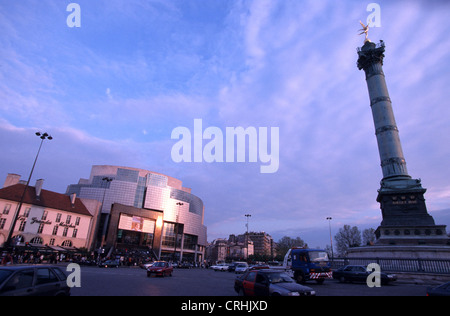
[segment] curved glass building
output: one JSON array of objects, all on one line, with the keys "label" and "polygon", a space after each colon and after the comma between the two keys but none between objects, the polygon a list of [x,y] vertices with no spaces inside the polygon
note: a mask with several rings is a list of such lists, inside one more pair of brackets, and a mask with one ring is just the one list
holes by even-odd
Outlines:
[{"label": "curved glass building", "polygon": [[182,181],[172,177],[151,171],[127,167],[104,165],[96,165],[92,167],[89,179],[80,179],[78,184],[69,185],[65,194],[76,193],[78,197],[98,200],[102,202],[101,217],[97,229],[97,248],[102,247],[109,253],[112,249],[132,249],[151,250],[158,259],[181,261],[201,262],[204,258],[204,253],[207,241],[206,230],[204,224],[204,206],[202,200],[191,193],[191,189],[182,186]]}]

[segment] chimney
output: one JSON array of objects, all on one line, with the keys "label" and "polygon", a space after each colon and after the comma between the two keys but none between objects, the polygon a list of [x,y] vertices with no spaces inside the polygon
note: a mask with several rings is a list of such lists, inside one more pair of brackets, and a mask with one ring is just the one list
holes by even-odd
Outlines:
[{"label": "chimney", "polygon": [[17,174],[9,173],[8,173],[7,177],[4,183],[3,188],[14,185],[19,183],[20,181],[21,176]]},{"label": "chimney", "polygon": [[75,207],[76,193],[74,193],[70,195],[71,203],[72,207]]},{"label": "chimney", "polygon": [[36,198],[39,200],[41,192],[43,185],[44,179],[39,179],[37,180],[36,181],[35,189],[36,193]]}]

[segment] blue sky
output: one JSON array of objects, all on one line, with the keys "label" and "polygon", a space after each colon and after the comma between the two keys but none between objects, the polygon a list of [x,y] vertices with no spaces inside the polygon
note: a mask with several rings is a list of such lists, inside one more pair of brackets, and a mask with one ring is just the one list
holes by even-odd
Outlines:
[{"label": "blue sky", "polygon": [[[366,22],[368,1],[282,0],[193,0],[24,1],[0,0],[0,178],[15,172],[27,178],[39,143],[34,131],[48,131],[55,139],[44,144],[33,179],[45,178],[45,188],[64,193],[67,186],[88,175],[93,164],[121,165],[156,171],[178,178],[204,201],[208,240],[244,232],[247,212],[251,214],[250,230],[266,231],[277,240],[285,235],[302,238],[312,246],[325,246],[329,239],[326,217],[331,216],[333,234],[345,224],[376,228],[381,221],[381,213],[375,200],[382,176],[364,74],[356,68],[356,48],[363,45],[363,37],[358,36],[359,20]],[[450,26],[447,22],[450,2],[433,1],[377,1],[381,9],[381,27],[370,29],[369,38],[377,43],[381,38],[386,43],[385,74],[410,175],[422,179],[429,210],[438,224],[450,225],[450,106]],[[171,131],[180,125],[192,129],[195,118],[201,118],[204,127],[215,126],[225,131],[226,127],[279,127],[280,168],[275,174],[260,174],[260,163],[174,163],[171,157]],[[68,28],[66,7],[71,2],[79,3],[81,10],[81,28]]]}]

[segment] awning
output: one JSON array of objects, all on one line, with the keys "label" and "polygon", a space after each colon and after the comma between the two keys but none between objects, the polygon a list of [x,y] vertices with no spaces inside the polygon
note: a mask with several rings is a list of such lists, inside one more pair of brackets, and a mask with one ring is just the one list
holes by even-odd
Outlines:
[{"label": "awning", "polygon": [[48,246],[47,247],[55,251],[62,252],[66,252],[66,249],[63,248],[58,246],[51,245],[50,247],[50,245]]}]

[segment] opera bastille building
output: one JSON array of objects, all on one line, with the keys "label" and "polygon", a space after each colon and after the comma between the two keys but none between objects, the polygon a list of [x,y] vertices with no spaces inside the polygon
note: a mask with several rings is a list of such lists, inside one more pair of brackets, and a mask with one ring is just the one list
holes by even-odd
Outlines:
[{"label": "opera bastille building", "polygon": [[204,225],[204,206],[202,200],[191,193],[191,189],[182,186],[182,181],[166,175],[142,169],[105,165],[97,165],[92,167],[89,179],[80,179],[78,184],[69,185],[66,194],[70,195],[75,193],[77,197],[96,200],[102,203],[100,219],[96,228],[96,248],[101,248],[107,253],[114,250],[131,251],[149,251],[156,259],[165,260],[200,262],[204,260],[205,249],[207,242],[207,231]]}]

